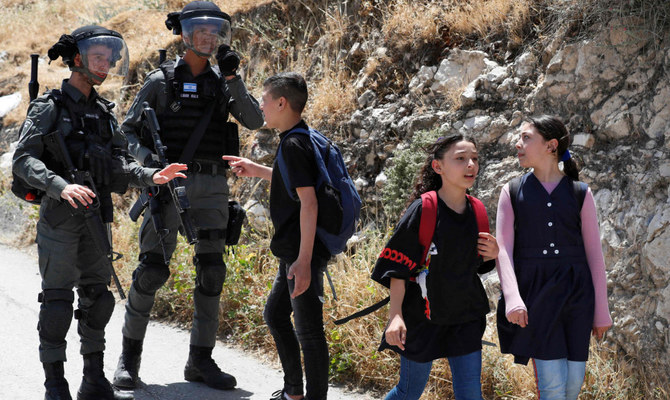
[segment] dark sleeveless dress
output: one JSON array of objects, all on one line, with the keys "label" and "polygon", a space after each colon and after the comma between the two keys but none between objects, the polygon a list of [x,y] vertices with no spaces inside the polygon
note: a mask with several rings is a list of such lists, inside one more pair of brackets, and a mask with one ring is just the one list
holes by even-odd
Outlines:
[{"label": "dark sleeveless dress", "polygon": [[505,315],[505,300],[501,295],[497,311],[498,331],[502,353],[514,354],[516,363],[526,364],[530,358],[545,360],[566,358],[571,361],[587,361],[588,350],[594,315],[594,289],[582,239],[580,211],[570,178],[564,177],[550,195],[535,176],[530,173],[523,176],[515,205],[515,244],[513,258],[520,294],[528,310],[528,325],[524,328],[508,322]]}]

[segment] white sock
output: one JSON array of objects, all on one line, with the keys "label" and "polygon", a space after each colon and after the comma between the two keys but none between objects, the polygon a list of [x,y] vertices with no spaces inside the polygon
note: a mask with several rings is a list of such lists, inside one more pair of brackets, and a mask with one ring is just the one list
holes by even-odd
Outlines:
[{"label": "white sock", "polygon": [[288,400],[292,400],[286,392],[284,392],[284,398]]}]

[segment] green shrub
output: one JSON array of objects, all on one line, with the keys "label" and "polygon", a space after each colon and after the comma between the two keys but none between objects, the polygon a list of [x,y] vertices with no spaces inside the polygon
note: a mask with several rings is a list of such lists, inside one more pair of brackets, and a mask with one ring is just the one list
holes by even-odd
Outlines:
[{"label": "green shrub", "polygon": [[393,219],[396,217],[404,210],[406,202],[413,188],[418,173],[426,158],[426,154],[424,150],[429,144],[434,143],[440,135],[440,130],[433,130],[431,131],[418,131],[414,135],[407,143],[408,147],[403,148],[396,151],[393,158],[389,161],[390,166],[386,168],[385,173],[388,178],[387,182],[382,192],[385,213]]}]

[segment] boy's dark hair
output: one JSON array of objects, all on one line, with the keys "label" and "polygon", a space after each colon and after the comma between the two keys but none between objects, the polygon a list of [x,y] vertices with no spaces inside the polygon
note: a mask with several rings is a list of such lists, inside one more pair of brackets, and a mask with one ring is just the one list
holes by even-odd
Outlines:
[{"label": "boy's dark hair", "polygon": [[305,79],[299,74],[295,72],[284,72],[273,76],[265,80],[263,84],[263,88],[268,91],[274,99],[281,97],[286,98],[290,106],[295,112],[302,113],[305,107],[307,101],[308,95],[307,85]]},{"label": "boy's dark hair", "polygon": [[[558,117],[549,115],[543,115],[528,118],[527,122],[534,126],[546,141],[554,139],[558,140],[558,145],[555,151],[556,152],[559,162],[571,143],[571,138],[569,132],[566,127]],[[563,170],[565,174],[574,180],[579,180],[579,169],[573,157],[563,162],[564,162]]]},{"label": "boy's dark hair", "polygon": [[442,185],[442,181],[440,175],[435,172],[432,167],[432,161],[441,159],[448,150],[456,143],[462,141],[467,141],[477,146],[476,142],[472,138],[459,134],[454,134],[444,137],[440,137],[436,142],[424,149],[428,154],[418,176],[412,193],[407,203],[407,207],[415,200],[421,197],[422,193],[440,189]]}]

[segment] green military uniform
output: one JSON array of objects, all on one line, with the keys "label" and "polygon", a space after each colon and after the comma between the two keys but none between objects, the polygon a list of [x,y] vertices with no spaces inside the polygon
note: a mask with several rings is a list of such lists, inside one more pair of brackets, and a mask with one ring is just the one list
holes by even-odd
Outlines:
[{"label": "green military uniform", "polygon": [[[212,2],[192,1],[179,12],[168,13],[166,25],[176,35],[181,35],[187,50],[184,57],[162,63],[159,69],[148,74],[121,127],[128,139],[128,153],[146,165],[150,165],[155,146],[151,137],[143,128],[142,114],[145,101],[156,111],[162,144],[166,146],[165,155],[168,161],[188,164],[187,178],[179,183],[184,186],[190,205],[189,213],[198,237],[193,260],[196,273],[196,285],[193,296],[194,310],[189,356],[184,372],[185,380],[202,381],[216,389],[232,389],[236,384],[234,377],[221,371],[211,357],[219,324],[219,303],[226,272],[223,256],[228,218],[229,189],[226,174],[227,164],[220,159],[223,154],[238,154],[239,140],[236,123],[227,122],[230,113],[247,129],[258,129],[265,123],[258,102],[249,94],[243,81],[235,72],[240,62],[239,55],[230,49],[230,17]],[[123,349],[114,378],[114,385],[131,389],[137,386],[142,347],[156,292],[170,277],[169,261],[176,246],[180,220],[169,195],[163,191],[145,212],[139,235],[140,247],[139,267],[133,272],[133,282],[129,291],[123,330]],[[163,241],[162,245],[152,220],[152,212],[159,214]],[[208,61],[216,49],[218,65],[213,67]],[[194,77],[191,69],[192,65],[202,70]]]},{"label": "green military uniform", "polygon": [[[75,29],[70,35],[64,34],[48,51],[49,60],[62,59],[72,72],[69,79],[64,80],[60,90],[53,90],[31,101],[13,159],[13,192],[28,200],[40,203],[37,238],[42,290],[38,298],[41,303],[38,320],[39,352],[45,374],[45,400],[72,400],[64,373],[64,362],[66,358],[66,338],[73,316],[77,319],[84,365],[82,381],[77,394],[77,400],[112,400],[133,399],[132,394],[115,391],[104,375],[105,328],[111,317],[115,303],[114,296],[108,288],[112,271],[108,254],[110,247],[105,225],[113,220],[112,192],[124,193],[129,184],[145,187],[153,184],[153,176],[158,171],[129,162],[126,151],[127,144],[112,111],[114,104],[100,97],[92,86],[101,84],[109,75],[124,76],[128,68],[128,51],[120,33],[98,26],[90,25]],[[78,294],[78,310],[73,310],[75,286]]]},{"label": "green military uniform", "polygon": [[[135,99],[122,126],[129,143],[129,153],[138,160],[146,160],[151,154],[149,139],[142,136],[141,106],[145,101],[157,111],[163,143],[167,146],[167,158],[172,162],[178,158],[192,131],[193,125],[188,129],[188,119],[199,121],[209,101],[217,101],[211,122],[192,160],[182,160],[189,163],[188,179],[183,180],[191,207],[190,211],[193,221],[199,232],[199,242],[195,245],[197,282],[194,298],[195,311],[191,339],[191,345],[214,347],[218,325],[219,298],[226,271],[222,256],[225,246],[225,229],[228,219],[228,199],[229,193],[225,165],[219,157],[234,149],[227,148],[226,135],[236,134],[224,129],[229,111],[247,128],[256,129],[262,126],[263,118],[257,102],[249,93],[239,76],[224,82],[217,68],[209,66],[195,78],[191,75],[189,66],[178,57],[174,62],[175,78],[181,84],[195,84],[199,99],[191,104],[181,96],[180,85],[175,95],[175,102],[179,101],[181,108],[175,113],[173,103],[169,105],[164,71],[157,70],[148,75],[144,85]],[[123,336],[143,341],[156,290],[169,278],[169,270],[163,259],[163,251],[151,221],[151,212],[147,209],[140,231],[140,265],[135,272],[127,303]],[[167,254],[171,255],[175,248],[180,220],[175,210],[169,203],[169,195],[165,199],[160,211],[165,227],[169,232],[164,242]]]},{"label": "green military uniform", "polygon": [[[43,136],[57,129],[71,147],[77,147],[77,140],[68,140],[79,133],[73,131],[73,119],[84,117],[96,122],[109,122],[100,124],[102,132],[84,131],[84,135],[100,135],[111,140],[113,148],[123,149],[124,141],[114,117],[106,108],[106,103],[93,89],[88,99],[65,79],[61,89],[64,101],[73,103],[82,113],[73,117],[64,107],[59,107],[52,97],[44,96],[32,101],[26,119],[22,127],[13,163],[13,171],[31,186],[46,192],[41,204],[37,226],[37,239],[40,271],[42,278],[42,310],[40,314],[40,358],[42,362],[65,361],[65,338],[72,316],[73,287],[79,287],[79,308],[85,316],[92,307],[94,311],[99,307],[111,316],[114,300],[107,288],[110,282],[110,271],[105,256],[99,253],[80,215],[66,218],[55,226],[47,222],[47,216],[61,204],[60,194],[69,182],[54,170],[62,166],[47,165],[44,160],[50,158],[44,146]],[[79,318],[78,328],[81,338],[81,354],[104,351],[104,330],[108,317],[91,316],[91,318]],[[136,164],[131,164],[128,176],[135,186],[153,185],[152,176],[158,170],[143,168]],[[48,314],[52,301],[68,303],[58,307],[60,321],[54,321]],[[98,191],[101,197],[110,195],[104,186]],[[92,293],[96,298],[87,297],[86,292]],[[108,303],[103,307],[96,301]],[[70,151],[76,161],[79,157]]]}]

